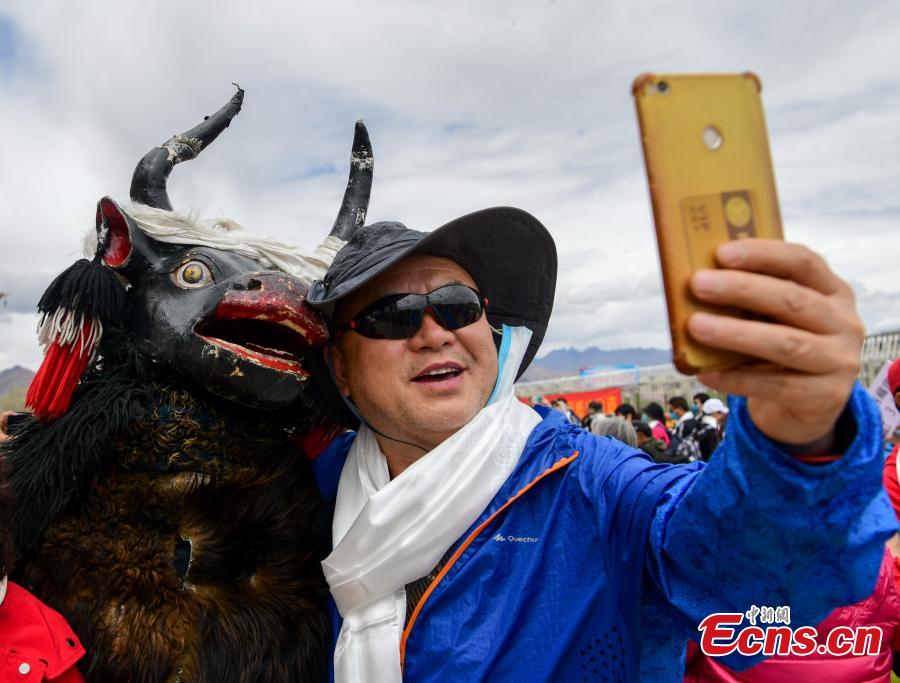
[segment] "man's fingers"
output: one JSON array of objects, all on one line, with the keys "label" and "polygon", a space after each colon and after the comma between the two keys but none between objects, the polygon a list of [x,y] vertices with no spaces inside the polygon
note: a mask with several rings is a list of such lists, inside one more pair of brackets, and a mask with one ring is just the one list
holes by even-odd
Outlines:
[{"label": "man's fingers", "polygon": [[750,368],[702,373],[697,378],[706,385],[720,392],[763,400],[770,405],[782,407],[775,410],[786,410],[786,406],[844,405],[846,401],[847,388],[838,382],[831,381],[828,376],[820,376],[768,367]]},{"label": "man's fingers", "polygon": [[695,312],[688,320],[688,330],[691,336],[699,342],[708,346],[738,352],[776,364],[796,371],[820,374],[830,372],[856,372],[858,368],[858,353],[848,353],[846,347],[849,342],[845,337],[820,335],[784,325]]},{"label": "man's fingers", "polygon": [[842,409],[846,402],[847,386],[852,384],[853,378],[847,378],[845,382],[835,381],[830,375],[815,375],[782,369],[766,364],[736,369],[701,373],[697,377],[702,383],[723,393],[757,398],[773,405],[780,405],[783,411],[789,406],[805,407],[823,405],[839,405]]},{"label": "man's fingers", "polygon": [[735,306],[742,309],[770,316],[787,324],[815,332],[829,333],[839,331],[852,322],[835,304],[833,299],[811,288],[772,276],[735,270],[700,270],[691,278],[691,289],[697,298],[707,303],[725,306]]},{"label": "man's fingers", "polygon": [[783,242],[779,240],[743,239],[728,242],[719,246],[716,251],[716,259],[722,267],[727,268],[762,273],[789,280],[816,290],[827,295],[831,295],[840,293],[850,295],[850,288],[830,270],[825,262],[819,255],[802,245]]},{"label": "man's fingers", "polygon": [[789,402],[796,399],[801,401],[805,395],[808,400],[815,387],[817,377],[805,373],[789,372],[773,368],[750,368],[734,370],[699,373],[698,378],[703,384],[723,393],[745,396],[768,396],[774,402]]},{"label": "man's fingers", "polygon": [[852,376],[837,380],[831,375],[812,375],[762,366],[734,370],[702,373],[697,377],[704,384],[721,392],[747,397],[747,408],[752,421],[761,432],[771,439],[787,444],[807,445],[829,434],[845,405],[853,382]]}]

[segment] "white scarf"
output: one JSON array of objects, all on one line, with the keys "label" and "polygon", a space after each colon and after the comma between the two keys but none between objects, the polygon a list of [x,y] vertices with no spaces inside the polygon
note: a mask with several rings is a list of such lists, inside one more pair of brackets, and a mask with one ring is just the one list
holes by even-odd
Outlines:
[{"label": "white scarf", "polygon": [[514,398],[512,384],[531,335],[530,329],[504,327],[498,378],[491,400],[470,422],[391,481],[386,461],[371,430],[363,424],[351,448],[340,478],[333,524],[334,549],[321,565],[343,621],[334,656],[335,683],[400,683],[401,677],[399,650],[406,612],[405,585],[428,574],[456,541],[482,513],[515,467],[530,433],[541,420],[537,413]]}]

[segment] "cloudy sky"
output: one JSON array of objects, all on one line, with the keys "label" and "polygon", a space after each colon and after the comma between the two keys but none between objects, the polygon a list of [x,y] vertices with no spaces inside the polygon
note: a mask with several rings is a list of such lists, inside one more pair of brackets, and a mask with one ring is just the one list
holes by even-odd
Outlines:
[{"label": "cloudy sky", "polygon": [[81,234],[93,224],[94,205],[103,194],[126,200],[133,166],[146,151],[220,107],[233,94],[232,80],[246,89],[245,107],[231,127],[199,158],[174,170],[169,187],[174,205],[208,216],[227,215],[251,229],[297,245],[314,246],[331,225],[343,191],[354,120],[365,118],[375,147],[376,175],[369,217],[428,230],[471,210],[501,204],[523,207],[542,219],[557,239],[561,268],[554,315],[544,348],[668,346],[661,283],[630,88],[633,76],[645,71],[755,71],[760,74],[787,237],[816,247],[854,287],[869,331],[900,329],[900,4],[893,0],[852,3],[831,1],[679,2],[588,0],[459,0],[441,3],[412,0],[301,2],[61,2],[0,0],[0,293],[0,369],[17,363],[36,369],[41,355],[34,338],[36,300],[53,276],[79,257]]}]

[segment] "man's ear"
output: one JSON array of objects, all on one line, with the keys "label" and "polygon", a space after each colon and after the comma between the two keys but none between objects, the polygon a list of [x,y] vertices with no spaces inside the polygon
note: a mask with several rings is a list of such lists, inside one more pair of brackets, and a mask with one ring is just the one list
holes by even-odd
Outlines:
[{"label": "man's ear", "polygon": [[331,365],[336,385],[339,391],[345,398],[350,396],[350,391],[347,376],[345,359],[343,354],[336,344],[330,344],[324,350],[327,362]]}]

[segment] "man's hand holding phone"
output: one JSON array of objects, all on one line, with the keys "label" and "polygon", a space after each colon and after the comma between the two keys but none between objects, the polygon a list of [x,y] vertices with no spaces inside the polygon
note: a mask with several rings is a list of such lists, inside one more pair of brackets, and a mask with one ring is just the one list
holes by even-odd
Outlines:
[{"label": "man's hand holding phone", "polygon": [[847,403],[859,369],[859,359],[864,333],[849,285],[831,272],[822,257],[801,245],[784,242],[760,94],[761,82],[753,73],[726,75],[640,75],[633,85],[657,233],[673,346],[673,361],[682,372],[698,375],[701,382],[722,392],[746,396],[751,419],[765,436],[803,451],[826,451],[834,447],[834,428]]},{"label": "man's hand holding phone", "polygon": [[733,307],[768,317],[766,321],[699,312],[688,317],[687,328],[692,338],[708,347],[736,351],[762,360],[758,363],[728,370],[700,372],[699,381],[719,391],[747,396],[749,413],[755,425],[769,438],[787,444],[808,444],[820,441],[824,450],[831,446],[829,436],[846,405],[858,372],[864,332],[850,286],[831,271],[823,259],[806,247],[777,240],[745,239],[724,243],[715,250],[720,269],[697,271],[690,280],[692,294],[705,303]]}]

